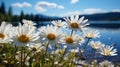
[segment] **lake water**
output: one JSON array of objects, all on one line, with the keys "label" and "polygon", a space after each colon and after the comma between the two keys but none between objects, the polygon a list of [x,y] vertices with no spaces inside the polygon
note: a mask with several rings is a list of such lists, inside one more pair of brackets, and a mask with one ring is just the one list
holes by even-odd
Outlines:
[{"label": "lake water", "polygon": [[[90,23],[90,26],[88,27],[98,29],[100,32],[101,37],[93,40],[96,41],[100,41],[105,44],[108,45],[115,45],[113,46],[117,49],[118,53],[117,51],[118,55],[117,56],[109,57],[107,59],[116,63],[117,62],[119,62],[120,64],[120,21],[91,21],[87,22]],[[90,46],[87,46],[86,52],[91,52],[92,54],[92,48],[91,50]],[[42,25],[51,24],[50,22],[43,22],[43,24],[41,21],[40,25],[42,23]],[[96,57],[99,59],[104,58],[101,56]],[[90,59],[90,56],[89,55],[85,55],[88,56]]]},{"label": "lake water", "polygon": [[[120,28],[115,28],[117,29],[113,28],[115,29],[109,28],[95,28],[98,29],[100,32],[100,36],[101,34],[100,38],[94,39],[96,41],[100,41],[106,45],[114,45],[114,48],[116,48],[118,52],[117,53],[118,55],[112,57],[108,57],[107,59],[116,63],[116,62],[119,63],[120,63]],[[88,52],[92,50],[89,46],[87,50]],[[103,60],[103,57],[101,56],[98,57],[101,61],[101,57]]]}]

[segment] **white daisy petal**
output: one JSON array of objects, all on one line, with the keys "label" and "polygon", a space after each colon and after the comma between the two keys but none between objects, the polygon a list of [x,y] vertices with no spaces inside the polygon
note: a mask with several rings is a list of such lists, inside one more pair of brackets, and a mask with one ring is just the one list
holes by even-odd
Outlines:
[{"label": "white daisy petal", "polygon": [[45,26],[47,27],[42,27],[38,30],[40,30],[40,34],[42,39],[41,40],[45,39],[45,42],[49,42],[51,44],[56,44],[60,42],[60,40],[64,35],[62,31],[57,27],[50,25]]},{"label": "white daisy petal", "polygon": [[19,25],[19,26],[12,29],[11,38],[14,42],[13,44],[19,46],[25,46],[29,45],[39,39],[39,34],[34,31],[36,30],[32,28],[34,27],[30,27],[27,25]]},{"label": "white daisy petal", "polygon": [[99,50],[98,50],[100,54],[101,54],[105,56],[114,56],[118,54],[116,52],[118,51],[116,49],[112,49],[114,48],[108,45],[105,46],[101,46]]},{"label": "white daisy petal", "polygon": [[107,60],[104,61],[99,63],[99,67],[114,67],[114,64],[110,62]]},{"label": "white daisy petal", "polygon": [[1,24],[0,29],[0,43],[7,43],[12,41],[10,37],[10,33],[12,26],[11,24],[6,24],[8,23],[3,21]]},{"label": "white daisy petal", "polygon": [[97,30],[93,29],[87,29],[83,31],[85,37],[90,38],[96,38],[101,36],[99,34],[101,33]]},{"label": "white daisy petal", "polygon": [[89,21],[88,20],[84,20],[84,17],[81,17],[79,20],[79,15],[75,15],[77,16],[70,16],[70,20],[68,17],[63,19],[65,20],[67,24],[66,27],[76,31],[78,30],[82,31],[83,28],[89,24],[85,22]]},{"label": "white daisy petal", "polygon": [[99,41],[92,41],[88,44],[94,49],[98,49],[102,46],[104,45]]}]

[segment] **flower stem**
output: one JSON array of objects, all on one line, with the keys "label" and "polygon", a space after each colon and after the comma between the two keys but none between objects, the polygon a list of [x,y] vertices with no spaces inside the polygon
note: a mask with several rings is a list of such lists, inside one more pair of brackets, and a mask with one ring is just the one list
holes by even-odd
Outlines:
[{"label": "flower stem", "polygon": [[88,44],[90,40],[90,39],[89,37],[84,47],[83,48],[85,51],[87,44],[88,46]]},{"label": "flower stem", "polygon": [[93,49],[94,53],[93,51],[93,59],[96,59],[96,51],[97,50]]},{"label": "flower stem", "polygon": [[22,63],[23,56],[22,58],[23,54],[23,47],[21,47],[21,67],[23,66],[23,61]]},{"label": "flower stem", "polygon": [[90,40],[90,39],[89,37],[85,45],[81,50],[80,53],[81,51],[81,55],[82,59],[86,59],[84,58],[83,57],[83,53],[85,50]]},{"label": "flower stem", "polygon": [[54,67],[55,57],[55,48],[57,47],[54,47],[53,52],[54,52],[53,55],[52,67]]},{"label": "flower stem", "polygon": [[48,50],[49,42],[46,47],[45,56],[46,56]]},{"label": "flower stem", "polygon": [[107,60],[107,56],[104,56],[103,61],[106,60]]},{"label": "flower stem", "polygon": [[32,50],[31,51],[30,50],[24,58],[24,62],[25,61],[27,57],[31,54]]},{"label": "flower stem", "polygon": [[67,48],[65,48],[65,50],[63,54],[61,55],[60,60],[59,60],[57,65],[54,67],[58,67],[59,63],[61,63],[64,57],[64,56],[66,53]]},{"label": "flower stem", "polygon": [[15,67],[16,63],[16,56],[15,58],[17,49],[16,45],[13,47],[15,48],[14,55],[14,67]]},{"label": "flower stem", "polygon": [[73,32],[73,31],[72,29],[70,36],[72,36]]}]

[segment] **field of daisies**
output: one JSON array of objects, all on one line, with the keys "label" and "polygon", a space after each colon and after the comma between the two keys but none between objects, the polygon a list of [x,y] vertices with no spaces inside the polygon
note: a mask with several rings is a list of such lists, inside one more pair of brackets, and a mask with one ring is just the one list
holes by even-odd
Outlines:
[{"label": "field of daisies", "polygon": [[[89,19],[84,19],[84,17],[79,18],[78,15],[73,16],[64,18],[65,21],[57,20],[59,21],[51,21],[52,25],[43,26],[39,28],[36,28],[36,23],[35,23],[32,21],[23,19],[22,23],[18,23],[20,24],[17,26],[13,26],[5,21],[1,22],[0,29],[0,67],[120,67],[120,65],[119,63],[115,63],[107,59],[109,56],[113,56],[117,55],[117,49],[114,48],[114,46],[107,45],[99,41],[94,41],[95,38],[99,38],[101,36],[99,31],[100,30],[87,28],[87,25],[89,25],[88,20]],[[91,53],[90,53],[85,50],[89,48],[86,47],[89,46],[92,48],[93,52]],[[102,56],[102,58],[99,58],[98,60],[97,56]],[[67,31],[62,31],[65,30],[69,30],[69,32]],[[91,57],[89,58],[87,58],[87,56]],[[72,47],[69,49],[67,48]],[[91,55],[88,54],[93,54]]]}]

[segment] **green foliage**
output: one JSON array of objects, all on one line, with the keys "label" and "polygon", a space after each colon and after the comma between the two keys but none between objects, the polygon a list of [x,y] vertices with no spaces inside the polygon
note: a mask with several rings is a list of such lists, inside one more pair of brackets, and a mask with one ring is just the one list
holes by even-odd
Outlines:
[{"label": "green foliage", "polygon": [[8,15],[11,16],[12,16],[12,7],[9,7],[8,11]]},{"label": "green foliage", "polygon": [[4,1],[3,3],[2,1],[0,8],[0,13],[5,14],[6,14],[5,7]]},{"label": "green foliage", "polygon": [[46,54],[45,49],[43,49],[39,52],[34,51],[36,50],[31,50],[27,47],[13,46],[12,43],[3,43],[1,44],[0,45],[0,54],[1,52],[0,57],[0,65],[3,66],[7,66],[7,65],[11,67],[11,66],[16,67],[22,67],[20,66],[25,67],[74,67],[75,65],[74,61],[73,63],[72,61],[74,57],[74,53],[70,53],[68,59],[64,60],[66,59],[63,59],[65,55],[66,49],[62,49],[57,53],[51,53],[53,54],[49,53],[47,53]]}]

